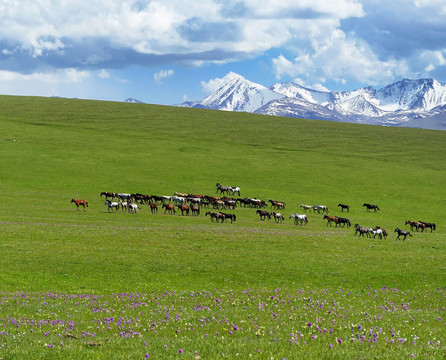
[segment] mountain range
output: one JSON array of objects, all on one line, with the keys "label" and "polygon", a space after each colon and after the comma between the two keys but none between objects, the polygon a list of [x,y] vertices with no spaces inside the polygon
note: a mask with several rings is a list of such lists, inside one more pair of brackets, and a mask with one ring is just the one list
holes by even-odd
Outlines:
[{"label": "mountain range", "polygon": [[232,78],[213,93],[200,101],[183,103],[178,106],[234,111],[243,111],[260,114],[301,118],[326,120],[367,124],[412,127],[431,129],[446,130],[446,85],[433,79],[403,80],[394,83],[377,90],[370,86],[351,91],[320,91],[304,87],[292,82],[274,84],[268,88],[262,85],[252,82],[237,74],[233,74]]}]

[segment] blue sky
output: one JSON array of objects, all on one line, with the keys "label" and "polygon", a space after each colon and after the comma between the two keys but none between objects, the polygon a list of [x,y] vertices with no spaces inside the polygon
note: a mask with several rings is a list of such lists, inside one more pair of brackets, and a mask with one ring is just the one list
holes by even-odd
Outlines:
[{"label": "blue sky", "polygon": [[149,103],[170,105],[189,100],[200,100],[221,85],[232,71],[267,87],[275,83],[291,81],[320,90],[351,90],[370,85],[378,88],[402,79],[432,77],[446,84],[446,2],[442,0],[235,0],[70,0],[0,0],[0,94],[74,97],[88,99],[122,101],[130,97]]}]

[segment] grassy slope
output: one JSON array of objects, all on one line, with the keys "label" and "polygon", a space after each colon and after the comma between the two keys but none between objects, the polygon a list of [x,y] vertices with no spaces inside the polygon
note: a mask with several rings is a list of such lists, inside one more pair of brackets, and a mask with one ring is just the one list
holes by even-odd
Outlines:
[{"label": "grassy slope", "polygon": [[[367,284],[408,288],[445,285],[445,208],[446,132],[401,128],[390,128],[158,106],[73,100],[1,96],[0,101],[0,119],[2,134],[0,139],[1,171],[0,214],[2,267],[0,275],[3,290],[43,290],[112,292],[126,290],[192,289],[259,286],[340,286],[363,289]],[[237,224],[215,225],[202,215],[198,218],[184,218],[149,214],[146,207],[137,215],[107,213],[99,193],[103,191],[136,192],[161,195],[179,192],[214,194],[216,183],[241,186],[243,196],[287,201],[286,215],[299,209],[300,203],[325,204],[337,215],[336,205],[340,202],[353,206],[349,218],[366,226],[382,225],[390,232],[397,226],[403,227],[406,219],[437,222],[437,233],[417,234],[408,242],[395,242],[393,233],[388,240],[358,240],[351,229],[327,229],[321,215],[311,214],[308,228],[295,227],[289,221],[282,225],[260,222],[252,209],[237,209]],[[89,199],[90,205],[86,213],[78,212],[69,202],[72,197]],[[361,206],[363,202],[378,203],[382,210],[378,213],[367,213]]]}]

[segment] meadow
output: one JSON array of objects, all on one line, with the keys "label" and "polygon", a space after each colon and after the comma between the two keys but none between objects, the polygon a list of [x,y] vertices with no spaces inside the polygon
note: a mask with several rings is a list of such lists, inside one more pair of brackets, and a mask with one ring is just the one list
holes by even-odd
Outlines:
[{"label": "meadow", "polygon": [[[446,132],[404,128],[393,128],[150,105],[48,98],[0,96],[1,152],[0,230],[0,359],[95,358],[163,358],[212,359],[219,358],[296,359],[445,358],[445,340],[446,274],[445,216]],[[100,193],[105,191],[168,195],[178,192],[215,195],[217,183],[241,187],[241,196],[286,201],[285,222],[261,221],[253,208],[238,207],[236,223],[213,223],[202,213],[198,216],[151,214],[146,204],[136,214],[108,212]],[[288,217],[292,212],[304,212],[299,204],[328,205],[331,215],[347,216],[351,222],[370,227],[381,226],[390,233],[386,240],[355,237],[353,228],[328,227],[321,214],[310,212],[308,226],[296,226]],[[395,227],[410,230],[405,220],[419,220],[437,223],[436,232],[415,232],[404,241],[396,240]],[[90,203],[85,213],[70,203],[71,198],[84,198]],[[379,204],[380,212],[367,212],[362,203]],[[343,214],[336,204],[349,204],[352,211]]]}]

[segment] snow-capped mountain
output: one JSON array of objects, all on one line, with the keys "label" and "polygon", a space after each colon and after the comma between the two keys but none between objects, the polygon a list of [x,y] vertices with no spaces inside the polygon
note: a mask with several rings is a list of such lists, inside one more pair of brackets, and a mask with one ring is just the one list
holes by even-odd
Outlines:
[{"label": "snow-capped mountain", "polygon": [[240,111],[253,112],[260,107],[273,100],[285,97],[259,84],[252,82],[237,74],[233,74],[232,79],[213,93],[198,103],[198,106],[208,108],[231,111]]},{"label": "snow-capped mountain", "polygon": [[137,99],[133,98],[128,98],[123,102],[130,103],[143,103],[143,102]]},{"label": "snow-capped mountain", "polygon": [[[233,111],[246,111],[260,114],[293,117],[396,126],[413,126],[446,130],[446,85],[433,79],[403,80],[386,86],[378,90],[370,86],[351,91],[320,91],[307,88],[294,83],[280,83],[272,85],[269,89],[259,84],[254,83],[235,73],[230,80],[211,95],[200,101],[181,104],[181,106],[188,106]],[[435,121],[428,120],[435,116]]]}]

